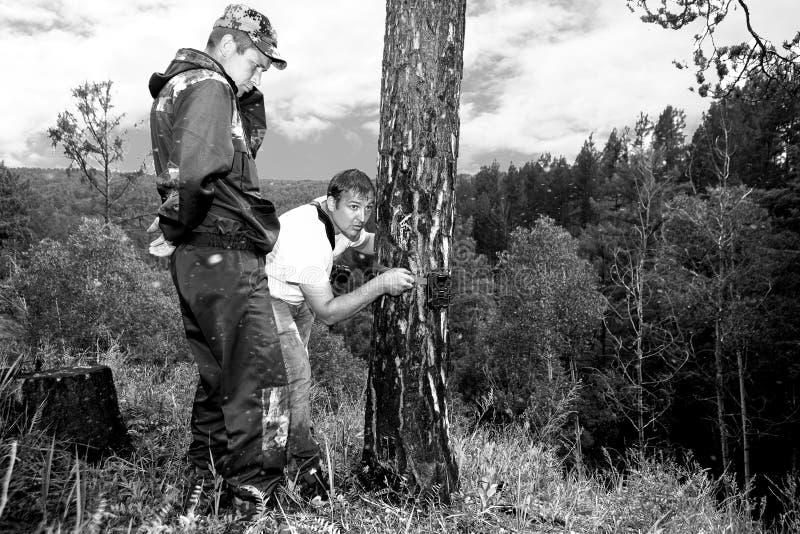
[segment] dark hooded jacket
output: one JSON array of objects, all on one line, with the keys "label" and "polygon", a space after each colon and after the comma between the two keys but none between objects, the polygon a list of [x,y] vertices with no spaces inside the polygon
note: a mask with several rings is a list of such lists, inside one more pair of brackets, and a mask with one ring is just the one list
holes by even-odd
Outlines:
[{"label": "dark hooded jacket", "polygon": [[154,101],[150,114],[151,136],[158,189],[162,203],[158,211],[160,227],[166,239],[176,245],[187,240],[191,233],[218,234],[236,241],[247,239],[262,252],[269,252],[277,238],[279,225],[273,204],[261,196],[254,158],[264,136],[266,126],[263,95],[255,89],[237,100],[235,83],[228,77],[219,63],[205,53],[191,49],[180,49],[164,74],[155,73],[150,77],[149,88]]}]

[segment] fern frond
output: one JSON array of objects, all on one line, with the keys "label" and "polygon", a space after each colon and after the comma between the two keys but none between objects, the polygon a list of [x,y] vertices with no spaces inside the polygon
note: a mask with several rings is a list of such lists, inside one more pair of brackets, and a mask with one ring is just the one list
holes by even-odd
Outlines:
[{"label": "fern frond", "polygon": [[266,515],[267,503],[270,498],[266,494],[255,487],[250,485],[245,485],[247,486],[242,486],[242,489],[256,498],[256,510],[259,517]]}]

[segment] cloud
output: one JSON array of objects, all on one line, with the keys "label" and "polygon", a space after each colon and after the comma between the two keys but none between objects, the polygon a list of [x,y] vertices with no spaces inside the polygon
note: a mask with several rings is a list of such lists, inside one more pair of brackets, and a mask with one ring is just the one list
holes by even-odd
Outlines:
[{"label": "cloud", "polygon": [[63,32],[86,38],[92,35],[93,25],[92,21],[79,16],[70,10],[62,0],[30,0],[23,10],[18,3],[11,4],[6,2],[0,3],[0,31],[13,36],[40,36],[49,32]]},{"label": "cloud", "polygon": [[333,124],[318,117],[311,115],[305,115],[285,119],[281,117],[277,118],[274,122],[275,129],[291,141],[308,140],[315,141],[319,139],[320,134],[332,128]]},{"label": "cloud", "polygon": [[379,118],[377,112],[373,119],[363,122],[360,126],[361,129],[369,135],[377,139],[379,135]]},{"label": "cloud", "polygon": [[[596,7],[597,2],[549,2],[543,9],[537,4],[522,4],[511,10],[501,4],[497,9],[484,9],[479,17],[468,22],[463,93],[460,170],[473,173],[484,161],[485,154],[513,153],[517,156],[528,154],[532,159],[544,151],[573,158],[590,134],[633,122],[639,111],[655,113],[668,104],[697,109],[697,98],[685,89],[692,83],[689,74],[674,70],[669,63],[670,50],[675,50],[675,34],[651,32],[626,11],[625,5]],[[525,43],[514,46],[516,36],[528,26],[536,28]],[[492,30],[470,41],[470,29],[485,26]],[[488,35],[515,36],[490,40]]]},{"label": "cloud", "polygon": [[342,128],[340,131],[342,137],[351,148],[352,152],[357,152],[363,149],[365,144],[363,140],[361,135],[357,132],[349,129]]},{"label": "cloud", "polygon": [[[315,118],[328,123],[356,115],[362,115],[364,108],[377,109],[380,91],[383,27],[385,15],[385,7],[382,2],[367,2],[356,0],[340,0],[336,2],[316,2],[314,9],[306,11],[282,7],[277,10],[274,23],[279,33],[279,48],[289,63],[286,70],[269,74],[262,83],[268,103],[272,103],[279,123],[315,123]],[[315,129],[309,128],[308,135],[315,135]],[[295,130],[295,134],[302,134],[302,130]]]}]

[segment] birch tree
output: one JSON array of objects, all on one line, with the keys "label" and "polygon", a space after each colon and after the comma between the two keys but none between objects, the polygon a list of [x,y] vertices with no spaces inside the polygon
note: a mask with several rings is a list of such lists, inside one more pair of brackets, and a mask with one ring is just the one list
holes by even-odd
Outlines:
[{"label": "birch tree", "polygon": [[628,183],[629,204],[616,215],[626,226],[621,235],[622,244],[613,248],[610,269],[610,278],[615,287],[615,313],[607,321],[618,326],[607,329],[615,346],[616,368],[625,385],[611,397],[620,411],[636,430],[639,450],[644,451],[649,435],[671,403],[671,381],[689,358],[690,351],[676,324],[676,315],[664,288],[667,284],[658,268],[660,231],[663,220],[664,203],[674,191],[674,183],[666,176],[657,177],[653,169],[664,159],[662,150],[637,150],[632,153],[631,161],[623,173]]}]

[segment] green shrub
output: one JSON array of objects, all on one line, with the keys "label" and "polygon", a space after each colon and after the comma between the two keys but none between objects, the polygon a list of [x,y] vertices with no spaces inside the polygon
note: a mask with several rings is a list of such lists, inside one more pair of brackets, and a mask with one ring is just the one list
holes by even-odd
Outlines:
[{"label": "green shrub", "polygon": [[30,250],[26,265],[12,276],[11,286],[27,305],[26,332],[27,341],[32,347],[47,345],[56,346],[66,353],[77,351],[102,352],[116,342],[133,359],[156,360],[185,359],[187,352],[181,325],[179,309],[173,286],[167,274],[149,268],[120,227],[85,218],[77,229],[69,235],[65,243],[46,239],[41,241]]},{"label": "green shrub", "polygon": [[510,235],[509,250],[500,253],[493,285],[497,303],[497,311],[486,315],[481,340],[486,353],[466,354],[458,364],[456,382],[464,392],[472,392],[465,400],[477,403],[487,418],[499,422],[521,421],[536,438],[552,443],[575,441],[575,429],[567,426],[579,406],[583,369],[591,369],[588,360],[594,331],[603,318],[604,301],[591,266],[577,255],[577,240],[548,218],[539,218],[532,228],[518,228]]}]

